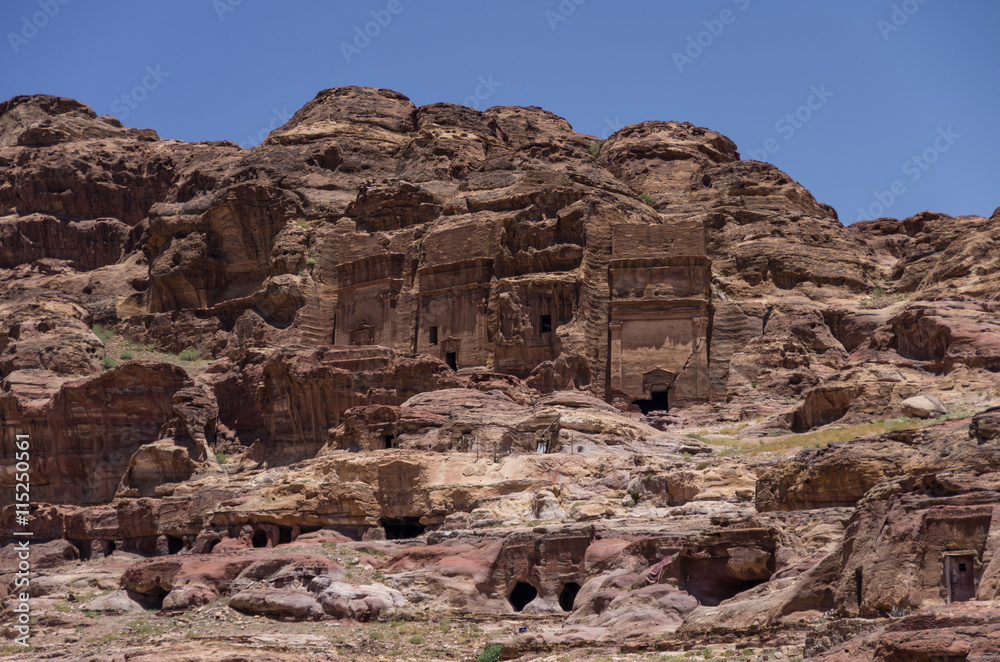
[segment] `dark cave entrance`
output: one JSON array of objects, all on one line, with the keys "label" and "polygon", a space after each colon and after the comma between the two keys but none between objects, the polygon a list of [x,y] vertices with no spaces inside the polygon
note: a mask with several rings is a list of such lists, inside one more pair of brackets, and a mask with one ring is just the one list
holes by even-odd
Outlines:
[{"label": "dark cave entrance", "polygon": [[380,523],[386,534],[386,539],[391,540],[410,539],[418,537],[425,532],[426,526],[419,524],[419,518],[413,517],[402,517],[400,518],[381,518]]},{"label": "dark cave entrance", "polygon": [[526,582],[517,582],[510,594],[508,600],[516,612],[521,612],[525,606],[534,600],[537,596],[537,591],[534,586]]},{"label": "dark cave entrance", "polygon": [[263,548],[267,547],[268,541],[268,537],[266,531],[259,529],[254,532],[252,539],[252,546],[255,548]]},{"label": "dark cave entrance", "polygon": [[173,555],[181,552],[184,548],[184,542],[183,538],[175,536],[167,536],[167,546],[168,554]]},{"label": "dark cave entrance", "polygon": [[394,447],[395,436],[392,434],[383,434],[383,449],[390,449]]},{"label": "dark cave entrance", "polygon": [[78,550],[79,556],[79,560],[84,561],[90,560],[92,553],[92,542],[88,540],[67,540]]},{"label": "dark cave entrance", "polygon": [[293,531],[292,527],[284,526],[279,526],[279,539],[278,544],[288,544],[292,542],[292,535]]},{"label": "dark cave entrance", "polygon": [[[700,605],[709,606],[716,606],[725,600],[768,581],[773,573],[773,568],[769,567],[757,577],[736,576],[728,569],[727,558],[721,557],[701,559],[684,556],[680,560],[680,578],[679,587],[697,599]],[[767,565],[773,566],[773,561]]]},{"label": "dark cave entrance", "polygon": [[560,593],[559,598],[559,604],[561,609],[568,612],[573,610],[575,599],[581,587],[577,582],[567,582]]},{"label": "dark cave entrance", "polygon": [[652,411],[669,411],[668,392],[667,388],[662,390],[653,390],[649,399],[642,399],[633,401],[633,404],[638,406],[644,415],[648,415]]},{"label": "dark cave entrance", "polygon": [[446,352],[445,361],[450,368],[457,371],[457,352]]}]

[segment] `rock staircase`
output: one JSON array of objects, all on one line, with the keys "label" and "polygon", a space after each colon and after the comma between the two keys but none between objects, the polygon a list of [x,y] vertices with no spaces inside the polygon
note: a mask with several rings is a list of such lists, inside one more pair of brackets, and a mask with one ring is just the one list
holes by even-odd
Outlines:
[{"label": "rock staircase", "polygon": [[316,287],[311,295],[307,297],[306,302],[296,318],[295,325],[299,332],[300,341],[307,345],[328,345],[333,344],[336,304],[336,296],[333,288],[318,282]]}]

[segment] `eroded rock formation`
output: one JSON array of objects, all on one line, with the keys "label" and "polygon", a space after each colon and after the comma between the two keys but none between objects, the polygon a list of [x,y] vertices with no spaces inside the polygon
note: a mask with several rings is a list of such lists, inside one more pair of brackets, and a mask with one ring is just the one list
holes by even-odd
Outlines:
[{"label": "eroded rock formation", "polygon": [[[225,619],[354,622],[468,613],[540,623],[526,633],[490,632],[522,658],[560,647],[679,651],[737,643],[836,660],[969,659],[993,653],[990,622],[955,603],[976,599],[990,615],[1000,591],[997,495],[1000,377],[999,211],[988,218],[929,213],[842,226],[834,211],[773,165],[743,160],[728,137],[687,123],[651,121],[625,127],[602,142],[540,108],[416,106],[396,91],[351,87],[323,91],[253,150],[228,142],[185,143],[128,127],[73,100],[47,96],[15,97],[0,106],[0,539],[13,541],[17,434],[30,437],[31,529],[41,575],[32,590],[43,611],[65,603],[112,618],[200,609]],[[220,659],[217,643],[171,644],[186,659]],[[0,549],[0,598],[13,589],[11,545]],[[351,656],[383,653],[370,637]],[[335,646],[320,635],[307,646]]]}]

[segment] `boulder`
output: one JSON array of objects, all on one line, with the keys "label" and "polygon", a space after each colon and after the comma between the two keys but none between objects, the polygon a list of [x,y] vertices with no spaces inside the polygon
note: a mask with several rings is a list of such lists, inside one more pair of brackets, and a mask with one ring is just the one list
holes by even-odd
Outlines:
[{"label": "boulder", "polygon": [[316,593],[325,613],[338,618],[350,618],[360,621],[369,621],[374,619],[383,611],[405,605],[406,601],[400,592],[378,583],[357,585],[336,581],[329,577],[318,577],[310,584],[310,590]]},{"label": "boulder", "polygon": [[105,595],[99,596],[83,604],[82,609],[86,611],[90,611],[108,613],[122,613],[139,612],[144,611],[144,606],[138,601],[130,596],[128,591],[124,590],[119,590]]},{"label": "boulder", "polygon": [[903,414],[907,416],[919,418],[923,419],[939,417],[947,413],[947,407],[937,397],[928,395],[918,395],[902,401],[900,405]]},{"label": "boulder", "polygon": [[216,592],[206,586],[199,584],[186,584],[174,588],[165,596],[162,606],[163,610],[185,610],[205,605],[214,601],[219,596]]},{"label": "boulder", "polygon": [[261,615],[280,620],[302,621],[311,620],[321,620],[324,616],[324,610],[314,597],[306,593],[271,589],[253,590],[249,589],[238,593],[230,599],[229,606],[233,609],[246,614]]},{"label": "boulder", "polygon": [[1000,407],[993,407],[974,416],[970,424],[969,431],[969,436],[981,443],[989,442],[1000,437]]}]

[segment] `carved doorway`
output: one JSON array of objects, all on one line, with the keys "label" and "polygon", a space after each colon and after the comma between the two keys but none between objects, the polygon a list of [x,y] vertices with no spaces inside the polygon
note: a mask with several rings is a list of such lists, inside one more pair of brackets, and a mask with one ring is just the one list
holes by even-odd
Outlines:
[{"label": "carved doorway", "polygon": [[948,603],[975,600],[975,568],[976,554],[961,552],[946,554],[944,558],[948,598]]}]

